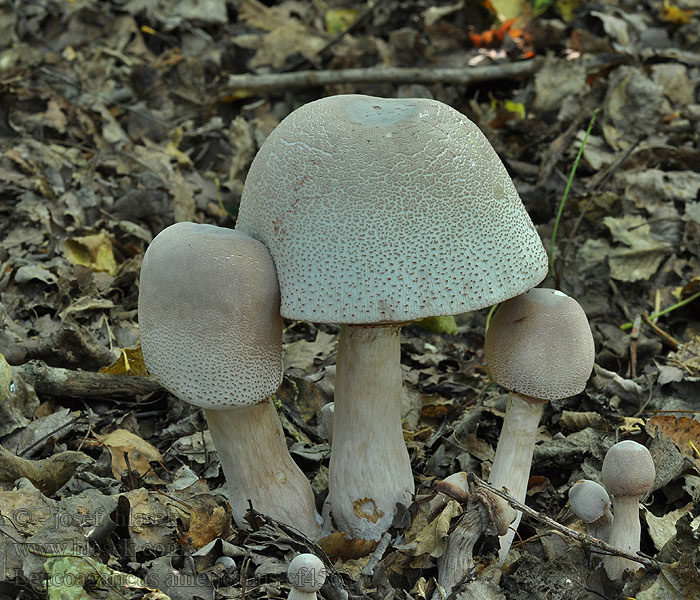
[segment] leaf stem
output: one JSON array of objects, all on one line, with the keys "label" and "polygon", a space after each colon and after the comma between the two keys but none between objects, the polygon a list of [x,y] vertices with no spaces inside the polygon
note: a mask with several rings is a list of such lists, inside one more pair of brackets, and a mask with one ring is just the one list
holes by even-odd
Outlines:
[{"label": "leaf stem", "polygon": [[570,172],[569,178],[563,195],[559,205],[557,215],[555,221],[550,246],[549,259],[550,275],[555,276],[554,261],[554,252],[557,233],[567,198],[579,163],[589,136],[596,119],[599,109],[595,109],[592,115],[580,147]]}]

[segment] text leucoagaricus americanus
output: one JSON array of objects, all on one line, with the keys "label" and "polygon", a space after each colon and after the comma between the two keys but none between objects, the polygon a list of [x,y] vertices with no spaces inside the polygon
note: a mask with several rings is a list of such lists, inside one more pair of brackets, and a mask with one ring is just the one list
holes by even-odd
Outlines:
[{"label": "text leucoagaricus americanus", "polygon": [[[631,440],[626,440],[614,444],[607,452],[602,465],[602,481],[607,490],[613,497],[613,511],[614,517],[609,542],[613,546],[633,555],[640,550],[641,525],[639,515],[639,500],[651,490],[655,477],[655,466],[649,450],[644,446]],[[605,555],[603,562],[608,577],[613,580],[622,578],[625,570],[637,570],[643,567],[638,563],[619,556]]]},{"label": "text leucoagaricus americanus", "polygon": [[236,228],[262,241],[270,250],[276,264],[281,290],[281,312],[286,318],[341,324],[337,361],[334,428],[329,480],[329,499],[336,526],[359,538],[376,539],[391,525],[397,503],[408,504],[415,488],[400,421],[400,326],[412,320],[479,309],[519,294],[537,284],[546,275],[547,259],[539,237],[501,161],[481,131],[463,115],[445,104],[430,99],[388,99],[357,95],[339,95],[302,105],[279,124],[259,150],[247,177]]},{"label": "text leucoagaricus americanus", "polygon": [[142,264],[138,308],[143,356],[148,370],[162,385],[179,398],[204,409],[210,432],[226,478],[234,520],[239,527],[246,527],[244,517],[250,499],[256,510],[295,527],[316,540],[320,532],[311,485],[289,454],[279,419],[269,399],[282,380],[282,320],[279,314],[279,290],[273,262],[264,245],[240,232],[210,225],[178,223],[162,231],[149,245]]},{"label": "text leucoagaricus americanus", "polygon": [[[490,483],[499,488],[505,487],[516,500],[524,502],[528,483],[537,429],[546,401],[568,397],[582,392],[593,368],[594,358],[594,342],[585,313],[577,302],[562,292],[552,289],[536,288],[501,304],[491,322],[485,338],[485,353],[489,373],[492,379],[510,392],[503,424],[489,478]],[[500,538],[499,558],[501,563],[505,560],[522,513],[518,511],[508,533]],[[504,502],[500,504],[504,512],[510,510]]]}]

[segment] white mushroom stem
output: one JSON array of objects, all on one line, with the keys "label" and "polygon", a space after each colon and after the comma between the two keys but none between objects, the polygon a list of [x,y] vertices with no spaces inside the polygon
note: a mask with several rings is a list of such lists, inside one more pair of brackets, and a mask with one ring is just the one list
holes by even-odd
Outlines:
[{"label": "white mushroom stem", "polygon": [[256,405],[243,406],[225,410],[204,409],[210,433],[225,475],[233,517],[238,527],[249,528],[244,518],[250,500],[255,510],[282,522],[292,524],[309,538],[316,541],[320,535],[319,518],[316,512],[313,493],[306,477],[290,456],[279,418],[271,402],[266,401]]},{"label": "white mushroom stem", "polygon": [[[635,555],[640,549],[641,526],[639,515],[639,496],[615,495],[613,499],[613,506],[614,518],[609,543],[616,548]],[[625,569],[634,571],[641,568],[640,563],[618,556],[606,555],[603,560],[606,573],[611,580],[621,579]]]},{"label": "white mushroom stem", "polygon": [[[513,498],[522,503],[525,499],[527,490],[538,425],[543,411],[544,402],[529,402],[515,393],[510,393],[503,424],[488,482],[498,489],[505,487]],[[504,516],[512,512],[511,519],[505,518],[506,522],[513,520],[507,533],[500,538],[499,564],[503,564],[510,548],[522,514],[511,509],[504,500],[499,505]]]},{"label": "white mushroom stem", "polygon": [[613,523],[613,515],[608,507],[599,519],[587,524],[587,530],[589,535],[603,541],[608,541]]},{"label": "white mushroom stem", "polygon": [[400,412],[402,378],[400,362],[400,326],[353,326],[345,325],[341,327],[337,357],[333,435],[329,479],[329,501],[333,517],[339,530],[349,532],[354,538],[379,539],[392,523],[397,503],[408,504],[414,491],[414,484],[408,452],[403,437]]}]

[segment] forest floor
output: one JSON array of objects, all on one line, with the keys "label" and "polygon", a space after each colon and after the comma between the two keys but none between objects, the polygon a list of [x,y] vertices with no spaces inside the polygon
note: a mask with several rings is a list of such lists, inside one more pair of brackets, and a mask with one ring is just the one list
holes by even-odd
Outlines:
[{"label": "forest floor", "polygon": [[[235,529],[223,491],[225,483],[201,413],[147,379],[140,353],[137,311],[139,268],[147,244],[168,224],[190,220],[233,228],[247,171],[260,145],[280,120],[304,103],[337,93],[436,98],[465,114],[485,133],[506,166],[547,249],[552,247],[554,272],[542,283],[577,298],[590,320],[596,346],[595,371],[582,394],[546,405],[537,440],[526,502],[537,513],[584,532],[567,505],[569,487],[580,478],[599,480],[604,453],[618,439],[633,439],[649,448],[657,469],[652,491],[643,502],[641,551],[655,559],[652,566],[619,582],[609,582],[586,546],[532,517],[525,516],[505,566],[496,566],[496,538],[487,535],[474,547],[475,571],[457,594],[458,599],[700,599],[700,181],[700,5],[697,0],[537,3],[422,0],[288,0],[263,4],[255,0],[10,0],[0,4],[0,437],[0,598],[287,598],[286,564],[297,553],[320,548],[260,517],[250,532]],[[425,510],[439,480],[461,470],[487,478],[508,397],[487,375],[482,347],[488,309],[456,316],[453,329],[403,328],[404,431],[417,484],[417,499],[379,548],[334,535],[320,543],[331,578],[322,593],[327,600],[351,597],[431,599],[447,536],[462,508],[431,516]],[[320,407],[332,398],[338,327],[288,321],[284,334],[285,376],[277,403],[292,455],[310,479],[320,503],[327,492],[329,449],[319,418]],[[595,113],[553,242],[554,222],[576,158]],[[236,564],[215,562],[223,554]]]}]

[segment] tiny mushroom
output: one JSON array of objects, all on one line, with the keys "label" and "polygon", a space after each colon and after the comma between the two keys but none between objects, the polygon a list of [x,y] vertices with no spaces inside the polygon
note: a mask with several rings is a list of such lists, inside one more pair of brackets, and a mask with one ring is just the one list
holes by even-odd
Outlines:
[{"label": "tiny mushroom", "polygon": [[468,476],[467,472],[461,471],[450,475],[438,483],[436,487],[437,492],[434,497],[430,500],[428,514],[433,514],[444,508],[451,499],[457,500],[466,504],[470,499]]},{"label": "tiny mushroom", "polygon": [[[651,490],[655,477],[655,466],[649,450],[645,446],[630,440],[615,443],[607,452],[602,465],[602,481],[608,491],[613,497],[613,508],[614,518],[609,540],[610,545],[634,555],[640,548],[641,525],[639,515],[639,500]],[[606,572],[611,580],[621,579],[625,570],[637,570],[643,567],[639,563],[619,556],[606,555],[603,562]]]},{"label": "tiny mushroom", "polygon": [[[545,402],[549,400],[565,398],[582,392],[593,368],[594,358],[594,344],[590,328],[584,311],[574,299],[555,289],[536,288],[501,304],[491,322],[485,338],[485,354],[491,379],[510,391],[502,428],[489,478],[490,483],[499,488],[505,487],[513,498],[521,502],[525,501],[537,430]],[[511,514],[512,525],[507,534],[501,537],[499,559],[503,563],[509,550],[522,513],[511,510],[505,502],[500,502],[502,512]]]},{"label": "tiny mushroom", "polygon": [[569,490],[569,500],[571,509],[580,520],[587,524],[588,533],[596,538],[604,541],[608,540],[613,521],[613,517],[610,508],[610,498],[604,487],[595,481],[582,479],[577,481]]},{"label": "tiny mushroom", "polygon": [[316,593],[322,588],[327,576],[327,571],[323,563],[316,555],[309,553],[304,553],[296,556],[290,563],[288,568],[287,577],[288,583],[292,586],[287,600],[316,600]]},{"label": "tiny mushroom", "polygon": [[204,409],[210,433],[225,475],[234,519],[238,527],[246,527],[244,519],[250,499],[254,509],[295,527],[315,540],[320,533],[313,492],[307,479],[289,454],[279,418],[270,399],[282,380],[282,320],[279,314],[279,291],[273,262],[266,248],[259,242],[240,232],[211,225],[178,223],[163,230],[149,245],[142,263],[138,309],[143,356],[148,370],[162,385],[179,398]]},{"label": "tiny mushroom", "polygon": [[236,228],[264,242],[274,258],[280,282],[282,316],[289,318],[341,325],[338,349],[334,426],[329,478],[329,501],[335,525],[357,538],[379,539],[393,521],[397,503],[408,504],[414,491],[413,476],[400,422],[401,377],[400,327],[412,320],[479,309],[521,293],[545,278],[548,261],[540,239],[503,164],[483,134],[468,118],[446,105],[431,99],[389,99],[357,95],[338,95],[303,105],[283,120],[267,139],[252,163],[245,185]]},{"label": "tiny mushroom", "polygon": [[334,413],[334,402],[328,402],[320,409],[320,417],[322,428],[325,432],[329,445],[332,445]]}]

